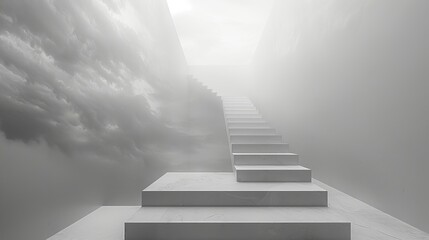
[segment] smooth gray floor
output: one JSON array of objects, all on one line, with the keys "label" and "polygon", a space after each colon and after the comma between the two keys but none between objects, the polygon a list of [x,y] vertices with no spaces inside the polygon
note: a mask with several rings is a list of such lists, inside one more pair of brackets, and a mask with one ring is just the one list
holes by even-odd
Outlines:
[{"label": "smooth gray floor", "polygon": [[[316,180],[312,181],[330,192],[330,208],[335,211],[344,218],[352,222],[352,240],[429,240],[429,234],[423,232],[354,198],[324,184]],[[129,219],[140,210],[140,206],[113,207],[105,206],[100,208],[48,239],[49,240],[123,240],[124,232],[124,222]]]}]

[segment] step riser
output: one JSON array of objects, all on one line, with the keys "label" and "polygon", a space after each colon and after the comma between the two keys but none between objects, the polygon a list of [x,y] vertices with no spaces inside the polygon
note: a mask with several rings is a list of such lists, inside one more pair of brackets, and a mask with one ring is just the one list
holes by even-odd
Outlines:
[{"label": "step riser", "polygon": [[236,118],[228,118],[227,121],[227,123],[268,123],[268,122],[261,118],[248,118],[245,120],[239,120]]},{"label": "step riser", "polygon": [[255,135],[245,136],[238,136],[230,135],[230,142],[233,143],[283,143],[282,136],[278,135],[270,136],[265,136],[261,135],[259,136]]},{"label": "step riser", "polygon": [[222,102],[226,103],[233,102],[252,102],[248,99],[222,99]]},{"label": "step riser", "polygon": [[252,110],[250,111],[240,111],[234,110],[236,111],[225,111],[225,115],[240,114],[259,114],[259,112],[257,111]]},{"label": "step riser", "polygon": [[230,104],[252,104],[252,102],[251,101],[241,100],[232,100],[230,101],[223,101],[223,104],[227,105]]},{"label": "step riser", "polygon": [[259,120],[262,121],[266,122],[267,121],[263,120],[262,116],[258,114],[229,114],[225,115],[226,122],[237,121],[239,119],[247,119],[253,121]]},{"label": "step riser", "polygon": [[276,132],[277,131],[273,128],[253,128],[229,128],[229,134],[255,134],[253,135],[259,134],[263,135],[264,134],[275,134]]},{"label": "step riser", "polygon": [[243,101],[247,102],[251,102],[249,99],[245,98],[231,98],[229,99],[222,99],[223,102],[234,102],[239,101],[239,102]]},{"label": "step riser", "polygon": [[224,102],[223,107],[224,105],[224,109],[227,108],[255,108],[255,106],[253,104],[249,103],[242,103],[226,104]]},{"label": "step riser", "polygon": [[142,207],[168,206],[172,207],[173,206],[300,206],[304,207],[311,206],[327,206],[327,191],[142,191]]},{"label": "step riser", "polygon": [[243,100],[249,100],[249,98],[244,96],[226,96],[221,98],[224,100],[238,100],[236,99]]},{"label": "step riser", "polygon": [[299,156],[297,155],[291,155],[293,156],[287,155],[279,155],[281,156],[275,155],[234,155],[233,157],[235,166],[236,165],[298,165],[299,163]]},{"label": "step riser", "polygon": [[232,144],[232,152],[235,153],[287,153],[289,150],[288,144]]},{"label": "step riser", "polygon": [[292,223],[294,222],[280,223],[276,222],[270,223],[224,223],[220,222],[202,223],[182,223],[177,222],[173,223],[125,223],[125,240],[200,240],[204,239],[211,240],[262,240],[282,240],[286,239],[297,240],[306,239],[329,240],[351,240],[351,223],[340,223],[330,222],[326,223],[320,222],[306,222]]},{"label": "step riser", "polygon": [[228,118],[247,118],[245,117],[250,118],[259,118],[263,117],[259,114],[225,114],[225,117]]},{"label": "step riser", "polygon": [[250,108],[244,108],[246,109],[240,108],[229,108],[227,109],[222,109],[226,112],[232,112],[234,111],[239,113],[242,112],[249,112],[251,111],[258,112],[258,110]]},{"label": "step riser", "polygon": [[238,122],[267,122],[262,118],[229,118],[228,120],[227,118],[227,123]]},{"label": "step riser", "polygon": [[236,170],[236,176],[238,182],[311,182],[311,170]]},{"label": "step riser", "polygon": [[228,124],[228,128],[238,128],[253,127],[257,128],[270,127],[270,125],[268,123],[264,122],[260,123],[262,122],[246,122],[229,122]]},{"label": "step riser", "polygon": [[226,107],[225,106],[224,111],[257,111],[257,109],[253,107]]}]

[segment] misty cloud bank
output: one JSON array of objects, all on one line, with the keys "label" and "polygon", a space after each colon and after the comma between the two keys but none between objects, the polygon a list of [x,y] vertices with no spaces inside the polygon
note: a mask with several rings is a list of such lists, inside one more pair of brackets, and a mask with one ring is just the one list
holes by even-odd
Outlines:
[{"label": "misty cloud bank", "polygon": [[[169,57],[175,60],[175,68],[167,69],[169,59],[165,58],[166,53],[152,50],[167,41],[160,38],[171,37],[147,23],[149,11],[150,1],[2,1],[0,11],[0,113],[0,128],[7,139],[27,142],[44,140],[51,146],[70,154],[92,154],[103,159],[120,160],[124,156],[139,159],[143,152],[162,148],[181,147],[169,141],[179,142],[189,137],[175,127],[163,112],[162,106],[173,100],[175,82],[162,72],[169,71],[172,76],[183,77],[183,71],[184,61],[179,54],[171,53]],[[167,45],[173,46],[175,38]]]}]

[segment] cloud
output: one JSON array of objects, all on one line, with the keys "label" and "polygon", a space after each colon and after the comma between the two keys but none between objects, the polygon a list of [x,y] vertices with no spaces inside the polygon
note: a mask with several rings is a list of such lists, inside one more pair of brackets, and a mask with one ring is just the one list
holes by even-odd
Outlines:
[{"label": "cloud", "polygon": [[[169,116],[162,113],[164,106],[175,100],[171,96],[175,89],[174,84],[161,73],[166,65],[184,65],[173,52],[167,55],[166,41],[159,43],[158,39],[166,34],[155,29],[140,13],[149,11],[148,2],[83,0],[71,1],[33,1],[29,0],[15,1],[2,1],[0,13],[0,129],[9,140],[31,142],[43,140],[49,145],[69,154],[92,154],[109,159],[121,159],[125,156],[132,159],[141,159],[143,154],[162,149],[168,151],[180,151],[181,144],[172,144],[172,142],[191,142],[193,137],[184,131],[180,125],[171,124]],[[172,74],[180,78],[178,74],[171,70]]]},{"label": "cloud", "polygon": [[173,10],[173,18],[188,62],[193,65],[226,64],[245,64],[251,61],[270,10],[272,1],[252,0],[176,0],[168,0],[169,4]]}]

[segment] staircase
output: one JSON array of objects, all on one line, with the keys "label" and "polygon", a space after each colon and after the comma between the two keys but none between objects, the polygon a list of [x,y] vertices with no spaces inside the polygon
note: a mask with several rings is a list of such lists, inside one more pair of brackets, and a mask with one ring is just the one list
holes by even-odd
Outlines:
[{"label": "staircase", "polygon": [[312,182],[311,170],[299,165],[299,155],[289,152],[289,146],[270,124],[264,120],[250,100],[245,97],[223,97],[222,99],[233,168],[234,172],[169,172],[142,191],[142,208],[131,218],[125,222],[125,240],[155,240],[205,240],[215,239],[272,240],[276,239],[301,240],[307,239],[328,240],[351,240],[351,223],[345,220],[338,212],[328,207],[328,192]]}]

